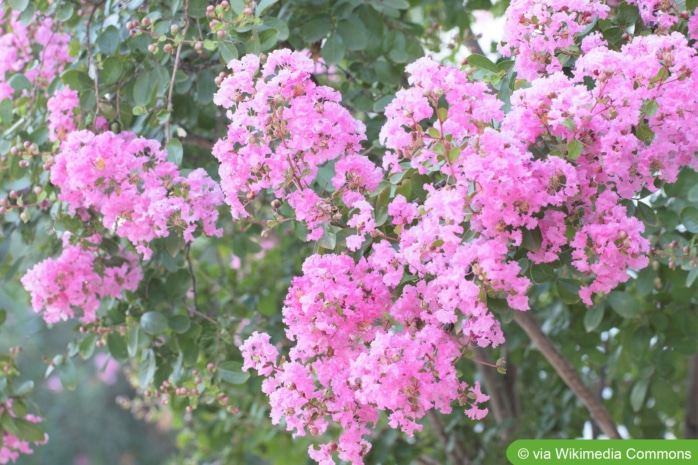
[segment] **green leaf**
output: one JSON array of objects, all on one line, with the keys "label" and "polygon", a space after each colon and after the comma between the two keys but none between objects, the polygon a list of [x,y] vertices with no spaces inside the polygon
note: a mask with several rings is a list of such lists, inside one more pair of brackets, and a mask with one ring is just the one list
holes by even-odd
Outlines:
[{"label": "green leaf", "polygon": [[686,278],[686,287],[691,287],[698,277],[698,267],[695,267],[691,269]]},{"label": "green leaf", "polygon": [[196,19],[203,18],[206,16],[206,9],[208,5],[208,0],[191,0],[189,6],[188,12],[189,16]]},{"label": "green leaf", "polygon": [[14,90],[18,91],[31,89],[32,84],[29,80],[25,75],[20,73],[16,73],[11,76],[9,80],[9,83]]},{"label": "green leaf", "polygon": [[359,51],[364,49],[368,43],[368,32],[366,28],[359,18],[355,16],[352,16],[347,20],[339,22],[337,26],[337,32],[341,37],[347,49],[353,51]]},{"label": "green leaf", "polygon": [[142,315],[140,321],[140,326],[147,334],[152,335],[159,335],[163,334],[167,331],[168,325],[167,319],[162,313],[155,311],[151,311]]},{"label": "green leaf", "polygon": [[646,102],[645,103],[645,113],[647,117],[651,117],[655,115],[659,108],[658,103],[654,100],[650,100]]},{"label": "green leaf", "polygon": [[261,32],[259,36],[260,44],[260,48],[263,52],[269,50],[274,47],[277,43],[279,39],[279,34],[277,30],[273,29],[268,29]]},{"label": "green leaf", "polygon": [[689,201],[692,202],[698,202],[698,184],[694,185],[689,191],[687,195]]},{"label": "green leaf", "polygon": [[121,335],[117,333],[110,333],[107,337],[107,347],[112,357],[119,362],[123,362],[128,360],[129,356],[127,348],[126,343]]},{"label": "green leaf", "polygon": [[75,38],[71,39],[71,40],[69,44],[68,51],[69,56],[73,58],[76,58],[79,54],[81,50],[81,45],[79,40]]},{"label": "green leaf", "polygon": [[680,214],[681,222],[684,226],[686,230],[692,233],[698,233],[698,208],[691,206],[689,206],[682,209]]},{"label": "green leaf", "polygon": [[380,9],[387,8],[393,8],[399,10],[406,9],[410,7],[409,1],[405,0],[373,0],[372,2],[374,6]]},{"label": "green leaf", "polygon": [[[12,390],[14,391],[11,393],[15,396],[23,396],[33,391],[34,387],[34,382],[31,380],[26,380],[16,388]],[[17,414],[17,412],[15,409],[15,414]]]},{"label": "green leaf", "polygon": [[115,53],[118,49],[120,44],[119,39],[119,30],[114,26],[109,26],[101,33],[97,39],[97,43],[99,50],[103,53],[107,55],[111,55]]},{"label": "green leaf", "polygon": [[34,20],[36,12],[36,7],[34,3],[30,3],[22,12],[19,17],[19,19],[24,26],[29,26],[32,21]]},{"label": "green leaf", "polygon": [[133,89],[133,96],[134,102],[138,105],[146,105],[150,102],[150,98],[152,94],[153,87],[152,78],[153,76],[151,72],[145,72],[138,77],[135,82]]},{"label": "green leaf", "polygon": [[58,374],[60,380],[62,384],[65,389],[71,391],[76,389],[78,382],[78,375],[77,370],[73,361],[69,358],[68,358],[60,365]]},{"label": "green leaf", "polygon": [[579,291],[580,289],[580,283],[577,281],[569,279],[561,279],[557,281],[556,286],[557,291],[562,301],[567,304],[574,304],[580,301]]},{"label": "green leaf", "polygon": [[584,313],[584,329],[589,333],[598,328],[603,320],[603,316],[606,310],[606,302],[599,302]]},{"label": "green leaf", "polygon": [[187,269],[181,269],[169,275],[166,281],[166,290],[168,298],[173,301],[184,297],[191,288],[192,284],[191,277]]},{"label": "green leaf", "polygon": [[179,253],[185,246],[185,242],[182,236],[176,230],[172,230],[168,236],[165,241],[165,248],[172,258],[176,257]]},{"label": "green leaf", "polygon": [[13,417],[10,416],[7,410],[5,410],[2,415],[2,427],[9,433],[21,440],[32,442],[42,442],[45,438],[44,431],[39,424],[28,421],[23,418]]},{"label": "green leaf", "polygon": [[301,26],[301,36],[308,42],[317,42],[326,36],[331,31],[331,23],[325,18],[317,18],[309,21]]},{"label": "green leaf", "polygon": [[572,140],[567,143],[567,158],[571,160],[575,160],[581,156],[583,148],[582,143],[575,139]]},{"label": "green leaf", "polygon": [[69,20],[72,16],[74,11],[74,7],[70,2],[61,4],[56,13],[56,19],[60,22],[64,22]]},{"label": "green leaf", "polygon": [[630,403],[632,408],[634,412],[638,412],[642,409],[646,395],[648,390],[650,379],[648,378],[644,378],[637,381],[633,387],[630,394]]},{"label": "green leaf", "polygon": [[472,66],[478,69],[482,69],[496,74],[500,72],[500,71],[496,64],[495,64],[485,56],[477,54],[470,54],[467,58],[468,65]]},{"label": "green leaf", "polygon": [[542,244],[542,235],[539,228],[533,230],[525,229],[522,230],[522,243],[523,247],[535,253],[539,250]]},{"label": "green leaf", "polygon": [[139,335],[140,327],[135,324],[131,324],[127,330],[126,338],[128,355],[133,358],[136,354],[139,346]]},{"label": "green leaf", "polygon": [[251,374],[242,371],[242,363],[234,361],[227,361],[220,364],[217,369],[218,376],[221,380],[231,384],[244,384],[249,378]]},{"label": "green leaf", "polygon": [[123,66],[120,59],[114,56],[110,56],[105,59],[100,75],[101,80],[104,85],[110,85],[117,82],[121,76],[123,72]]},{"label": "green leaf", "polygon": [[8,0],[8,3],[10,7],[14,10],[18,11],[22,11],[28,6],[29,2],[29,0]]},{"label": "green leaf", "polygon": [[255,15],[256,17],[260,17],[263,11],[278,1],[279,0],[261,0],[257,5],[256,12],[255,10]]},{"label": "green leaf", "polygon": [[94,83],[87,73],[77,70],[68,70],[62,74],[61,78],[64,84],[68,86],[73,90],[80,92],[94,88]]},{"label": "green leaf", "polygon": [[640,303],[631,295],[622,291],[612,291],[608,296],[608,301],[612,309],[619,315],[624,318],[632,318],[640,314]]},{"label": "green leaf", "polygon": [[322,47],[321,53],[323,58],[328,65],[338,64],[344,57],[346,50],[344,43],[340,35],[335,33],[330,36],[325,42]]},{"label": "green leaf", "polygon": [[173,163],[178,166],[181,166],[182,161],[183,157],[183,148],[181,143],[178,139],[174,138],[168,142],[166,147],[167,153],[167,160]]},{"label": "green leaf", "polygon": [[139,383],[142,389],[149,386],[153,379],[155,374],[156,368],[156,364],[155,355],[153,349],[149,349],[143,353],[143,357],[139,365]]},{"label": "green leaf", "polygon": [[0,326],[4,324],[6,320],[7,315],[7,311],[4,309],[0,309]]},{"label": "green leaf", "polygon": [[287,24],[282,20],[278,18],[274,17],[265,17],[264,20],[264,26],[274,29],[278,32],[278,41],[286,41],[289,37],[289,29]]},{"label": "green leaf", "polygon": [[190,328],[191,324],[191,320],[190,320],[189,316],[182,314],[172,316],[169,320],[169,325],[172,330],[176,333],[182,334],[186,332]]},{"label": "green leaf", "polygon": [[14,112],[12,102],[9,98],[4,98],[0,104],[0,121],[5,124],[9,125],[14,119]]},{"label": "green leaf", "polygon": [[460,157],[461,153],[461,148],[457,146],[452,148],[449,152],[448,157],[449,161],[453,162],[457,160]]},{"label": "green leaf", "polygon": [[332,229],[330,225],[324,223],[323,228],[323,235],[318,242],[319,246],[325,249],[330,250],[334,250],[336,245],[336,233]]},{"label": "green leaf", "polygon": [[659,219],[653,209],[643,202],[637,202],[637,215],[640,220],[646,225],[651,227],[655,227],[659,226]]},{"label": "green leaf", "polygon": [[228,64],[227,63],[238,58],[238,51],[234,44],[222,42],[219,45],[219,49],[221,57],[224,63]]},{"label": "green leaf", "polygon": [[94,333],[90,333],[79,343],[79,353],[82,358],[86,360],[90,358],[94,352],[96,345],[97,335]]},{"label": "green leaf", "polygon": [[635,134],[638,139],[642,141],[647,143],[651,142],[654,138],[654,132],[646,125],[642,124],[637,126],[635,130]]}]

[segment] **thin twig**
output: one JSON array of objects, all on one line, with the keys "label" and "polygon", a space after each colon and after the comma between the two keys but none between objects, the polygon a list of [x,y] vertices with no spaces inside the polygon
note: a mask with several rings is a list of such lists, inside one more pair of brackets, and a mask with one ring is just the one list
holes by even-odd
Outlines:
[{"label": "thin twig", "polygon": [[470,465],[471,463],[462,445],[458,440],[454,441],[452,449],[449,446],[449,438],[438,413],[433,410],[428,410],[427,416],[434,427],[436,433],[445,451],[446,455],[453,465]]},{"label": "thin twig", "polygon": [[200,312],[198,305],[197,297],[196,282],[195,274],[194,273],[191,259],[190,254],[191,243],[186,245],[186,260],[188,264],[188,268],[192,282],[193,297],[194,305],[195,309]]},{"label": "thin twig", "polygon": [[[98,8],[102,6],[107,0],[101,0],[93,6],[87,21],[86,30],[86,42],[88,65],[88,71],[93,68],[94,72],[94,80],[95,102],[96,107],[95,116],[99,106],[99,78],[98,67],[93,62],[93,58],[90,43],[90,35],[91,23]],[[92,124],[94,130],[96,130],[96,125],[97,119],[96,115]]]},{"label": "thin twig", "polygon": [[[181,51],[185,40],[182,40],[177,47],[168,94],[167,103],[167,110],[170,115],[165,124],[166,142],[169,142],[171,138],[171,131],[170,124],[171,114],[173,110],[172,99],[175,85],[176,75],[180,63]],[[184,14],[185,26],[183,30],[183,38],[186,38],[190,23],[188,17],[189,0],[186,0],[184,8]]]}]

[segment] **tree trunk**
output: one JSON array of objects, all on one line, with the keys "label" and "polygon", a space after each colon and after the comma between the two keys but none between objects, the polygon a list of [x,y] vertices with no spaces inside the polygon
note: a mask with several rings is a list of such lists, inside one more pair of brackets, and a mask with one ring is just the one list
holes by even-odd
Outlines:
[{"label": "tree trunk", "polygon": [[603,433],[611,439],[621,439],[614,422],[603,403],[598,400],[592,391],[588,388],[575,370],[553,343],[541,329],[537,323],[528,312],[515,311],[514,316],[515,320],[531,339],[538,349],[546,358],[558,374],[583,403],[589,412],[592,419],[596,422]]}]

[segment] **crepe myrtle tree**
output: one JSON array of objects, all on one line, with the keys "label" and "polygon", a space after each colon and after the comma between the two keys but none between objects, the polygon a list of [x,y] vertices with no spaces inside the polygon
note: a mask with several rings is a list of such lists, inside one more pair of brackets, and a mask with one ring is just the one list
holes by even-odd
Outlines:
[{"label": "crepe myrtle tree", "polygon": [[[143,401],[155,409],[173,411],[182,461],[254,463],[261,458],[269,463],[502,463],[504,446],[519,437],[579,437],[587,425],[594,437],[698,437],[698,316],[693,285],[698,275],[698,124],[698,19],[695,1],[516,0],[499,3],[419,0],[99,1],[0,0],[0,172],[1,266],[7,285],[24,287],[27,304],[50,325],[74,325],[75,339],[47,363],[46,376],[57,374],[67,389],[79,384],[74,364],[102,349],[123,365]],[[33,382],[22,377],[15,363],[21,348],[13,347],[0,358],[0,463],[10,462],[47,439],[30,401]],[[506,16],[502,42],[484,50],[470,28],[475,10]]]}]

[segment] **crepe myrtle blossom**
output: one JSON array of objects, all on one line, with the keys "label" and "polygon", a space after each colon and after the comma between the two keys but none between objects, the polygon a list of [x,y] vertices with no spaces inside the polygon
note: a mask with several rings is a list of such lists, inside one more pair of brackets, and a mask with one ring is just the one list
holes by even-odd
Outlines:
[{"label": "crepe myrtle blossom", "polygon": [[59,190],[58,198],[67,204],[70,213],[85,216],[88,208],[100,213],[103,225],[109,229],[114,228],[116,235],[128,239],[145,259],[149,259],[152,253],[148,243],[156,238],[169,236],[171,228],[180,231],[187,243],[193,241],[195,232],[201,227],[205,235],[220,236],[223,231],[215,226],[218,216],[216,207],[222,204],[223,197],[219,187],[201,167],[183,177],[175,164],[166,159],[167,155],[158,141],[139,137],[132,133],[124,132],[117,134],[110,131],[96,134],[86,129],[69,133],[55,158],[55,163],[51,169],[51,181]]},{"label": "crepe myrtle blossom", "polygon": [[121,248],[119,264],[110,264],[110,257],[100,254],[97,247],[103,239],[97,234],[75,244],[71,243],[72,234],[66,233],[63,237],[63,250],[57,258],[48,258],[32,267],[21,279],[22,284],[31,295],[32,306],[35,312],[41,312],[46,323],[55,323],[75,317],[75,309],[81,309],[80,321],[84,323],[94,322],[101,299],[108,297],[120,299],[123,291],[135,291],[143,276],[136,255]]}]

